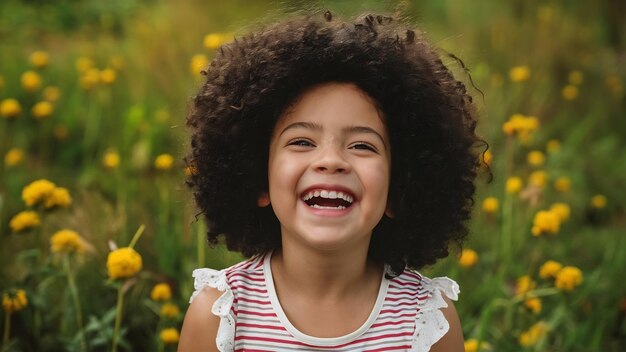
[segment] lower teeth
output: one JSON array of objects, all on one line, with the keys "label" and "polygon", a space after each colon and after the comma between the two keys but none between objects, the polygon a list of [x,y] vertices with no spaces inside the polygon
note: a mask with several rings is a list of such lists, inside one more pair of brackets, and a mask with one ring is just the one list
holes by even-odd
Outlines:
[{"label": "lower teeth", "polygon": [[318,209],[328,209],[337,210],[341,210],[347,208],[344,206],[340,206],[334,207],[326,206],[322,206],[315,204],[309,206]]}]

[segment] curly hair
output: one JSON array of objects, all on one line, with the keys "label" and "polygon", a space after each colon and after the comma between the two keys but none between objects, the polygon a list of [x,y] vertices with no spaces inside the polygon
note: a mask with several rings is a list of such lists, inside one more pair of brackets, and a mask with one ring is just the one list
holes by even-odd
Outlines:
[{"label": "curly hair", "polygon": [[187,122],[192,131],[189,161],[196,169],[189,179],[197,205],[208,221],[208,241],[215,245],[222,234],[228,248],[249,257],[280,247],[280,224],[270,207],[257,207],[258,196],[268,188],[268,155],[270,138],[276,121],[298,97],[313,86],[327,82],[349,82],[355,84],[375,101],[384,116],[390,140],[392,156],[389,197],[393,218],[384,217],[374,229],[368,254],[369,258],[389,264],[396,275],[407,267],[418,269],[448,255],[451,243],[460,245],[468,233],[466,223],[470,216],[475,189],[474,182],[479,164],[477,147],[484,143],[475,133],[476,111],[463,83],[457,80],[443,63],[438,52],[421,33],[390,17],[375,15],[360,16],[352,22],[337,20],[328,13],[294,18],[271,26],[222,46],[204,73],[207,79],[193,99]]}]

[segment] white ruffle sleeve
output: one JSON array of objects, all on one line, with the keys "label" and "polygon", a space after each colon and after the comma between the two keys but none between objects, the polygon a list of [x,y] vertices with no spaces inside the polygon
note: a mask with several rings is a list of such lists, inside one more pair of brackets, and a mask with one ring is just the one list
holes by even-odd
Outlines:
[{"label": "white ruffle sleeve", "polygon": [[425,290],[429,293],[429,298],[423,301],[419,305],[419,311],[416,316],[415,329],[413,337],[412,351],[427,351],[449,331],[449,323],[445,318],[441,309],[448,306],[443,298],[442,293],[450,299],[456,301],[460,292],[459,285],[454,281],[446,277],[441,277],[430,279],[423,277]]},{"label": "white ruffle sleeve", "polygon": [[215,301],[212,307],[211,312],[215,315],[220,317],[220,322],[216,338],[216,343],[217,347],[220,352],[230,352],[234,350],[235,324],[235,319],[231,311],[231,308],[234,300],[234,296],[227,282],[226,274],[224,270],[221,271],[205,268],[194,270],[192,275],[194,278],[194,291],[191,296],[190,303],[194,300],[201,290],[206,287],[211,287],[223,292],[221,296]]}]

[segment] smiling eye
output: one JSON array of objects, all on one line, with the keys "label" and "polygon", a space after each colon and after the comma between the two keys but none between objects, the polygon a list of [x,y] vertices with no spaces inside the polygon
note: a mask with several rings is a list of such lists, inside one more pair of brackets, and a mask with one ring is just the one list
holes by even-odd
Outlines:
[{"label": "smiling eye", "polygon": [[377,152],[377,149],[371,145],[367,143],[356,143],[352,145],[351,144],[350,149],[362,150],[366,150],[370,151]]},{"label": "smiling eye", "polygon": [[288,142],[287,145],[293,146],[297,146],[310,147],[315,145],[310,141],[306,139],[296,139]]}]

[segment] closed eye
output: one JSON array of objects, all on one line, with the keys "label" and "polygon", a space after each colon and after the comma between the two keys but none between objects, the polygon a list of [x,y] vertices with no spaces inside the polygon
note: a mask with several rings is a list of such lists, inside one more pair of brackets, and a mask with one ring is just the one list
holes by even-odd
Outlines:
[{"label": "closed eye", "polygon": [[288,142],[287,145],[293,146],[310,147],[316,146],[309,140],[307,139],[293,139]]},{"label": "closed eye", "polygon": [[362,150],[366,150],[376,152],[378,152],[377,148],[376,148],[372,145],[368,143],[360,142],[352,144],[349,148],[351,149]]}]

